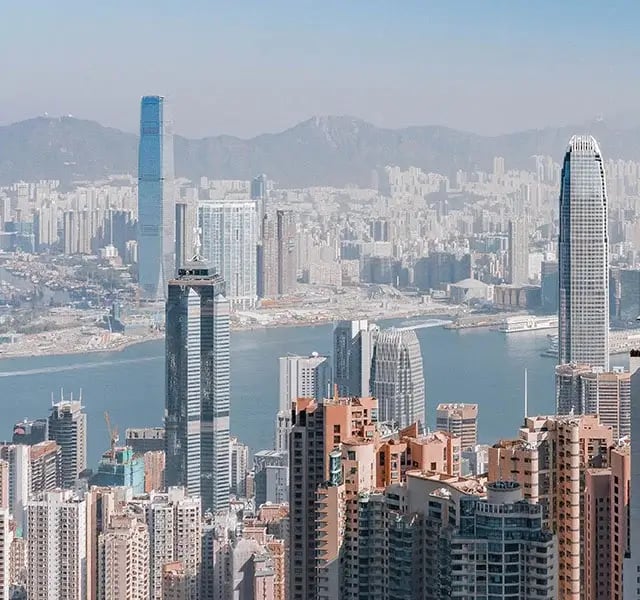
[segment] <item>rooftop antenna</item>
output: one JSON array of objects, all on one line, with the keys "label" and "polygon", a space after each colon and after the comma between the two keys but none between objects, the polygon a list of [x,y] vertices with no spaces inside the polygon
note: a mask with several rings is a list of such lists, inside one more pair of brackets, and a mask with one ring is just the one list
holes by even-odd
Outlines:
[{"label": "rooftop antenna", "polygon": [[526,367],[525,366],[524,373],[524,413],[525,421],[528,415],[528,372]]}]

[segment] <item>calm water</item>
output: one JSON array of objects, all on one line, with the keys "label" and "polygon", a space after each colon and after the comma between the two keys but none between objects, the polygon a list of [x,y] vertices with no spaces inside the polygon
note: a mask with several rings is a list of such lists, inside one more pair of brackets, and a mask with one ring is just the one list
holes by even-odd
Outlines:
[{"label": "calm water", "polygon": [[[0,360],[0,402],[3,408],[0,423],[0,438],[10,438],[13,423],[26,417],[33,418],[47,415],[52,393],[57,401],[61,388],[75,396],[82,390],[82,397],[88,416],[88,449],[90,465],[94,466],[103,450],[108,447],[108,437],[103,417],[104,410],[108,410],[112,421],[123,436],[125,427],[161,425],[164,403],[164,380],[163,341],[154,341],[130,347],[120,352],[81,355],[4,359]],[[530,414],[551,413],[554,406],[553,359],[539,356],[548,343],[544,332],[506,335],[484,329],[451,331],[439,327],[417,329],[423,353],[429,425],[434,425],[435,406],[441,402],[474,402],[480,404],[479,429],[481,441],[488,443],[514,434],[521,421],[523,413],[523,372],[528,368]],[[330,353],[332,325],[237,332],[232,333],[232,400],[231,431],[254,449],[271,448],[273,443],[273,422],[277,406],[278,384],[278,357],[290,353]]]}]

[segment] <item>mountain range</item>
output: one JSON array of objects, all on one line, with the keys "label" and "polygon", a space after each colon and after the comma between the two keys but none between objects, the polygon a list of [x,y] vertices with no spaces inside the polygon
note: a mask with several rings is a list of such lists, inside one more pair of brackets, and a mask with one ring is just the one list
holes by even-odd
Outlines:
[{"label": "mountain range", "polygon": [[[414,166],[452,176],[457,169],[491,171],[494,156],[504,156],[507,168],[532,168],[531,156],[535,154],[551,155],[560,163],[569,138],[576,133],[592,133],[599,140],[605,158],[622,158],[640,161],[640,126],[626,127],[601,119],[579,125],[531,130],[496,136],[485,136],[438,126],[417,126],[398,129],[381,128],[360,119],[342,116],[312,117],[280,133],[264,134],[247,140],[225,135],[194,139],[175,136],[175,157],[176,175],[197,181],[203,175],[220,179],[248,179],[263,172],[283,187],[299,187],[317,185],[370,185],[372,171],[388,165]],[[100,179],[108,175],[137,172],[137,136],[96,122],[68,117],[39,117],[0,127],[0,185],[20,180],[59,179],[65,184],[75,181]]]}]

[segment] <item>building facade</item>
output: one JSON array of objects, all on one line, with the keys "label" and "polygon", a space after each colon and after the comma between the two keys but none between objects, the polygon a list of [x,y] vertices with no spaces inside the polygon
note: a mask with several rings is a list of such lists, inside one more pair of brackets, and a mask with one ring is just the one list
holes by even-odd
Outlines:
[{"label": "building facade", "polygon": [[173,140],[172,126],[167,116],[166,98],[159,96],[144,96],[141,101],[139,150],[138,157],[138,255],[139,285],[144,298],[154,301],[160,298],[165,298],[168,281],[175,276],[175,202]]},{"label": "building facade", "polygon": [[339,396],[352,396],[362,397],[371,394],[371,384],[370,379],[374,345],[379,329],[375,324],[369,324],[367,320],[357,320],[355,321],[340,321],[335,325],[333,333],[333,369],[334,381],[337,386]]},{"label": "building facade", "polygon": [[214,202],[201,202],[198,209],[198,221],[202,236],[202,253],[211,266],[223,277],[226,283],[226,295],[232,306],[244,309],[253,308],[257,300],[257,287],[256,247],[258,239],[255,200],[233,201],[222,200]]},{"label": "building facade", "polygon": [[297,279],[296,248],[296,224],[292,212],[281,210],[267,212],[262,219],[260,242],[258,249],[258,295],[262,298],[270,298],[291,294],[295,288]]},{"label": "building facade", "polygon": [[72,400],[62,400],[52,406],[48,424],[48,430],[49,440],[53,440],[61,449],[61,485],[65,488],[71,488],[78,477],[87,467],[87,417],[83,410],[81,400]]},{"label": "building facade", "polygon": [[570,141],[564,159],[562,171],[560,197],[559,266],[559,364],[578,362],[609,370],[609,275],[606,183],[602,156],[597,142],[592,136],[573,136]]},{"label": "building facade", "polygon": [[522,218],[509,221],[508,238],[508,254],[509,276],[509,283],[516,286],[525,285],[529,283],[528,270],[528,257],[529,251],[528,244],[529,240],[527,220]]},{"label": "building facade", "polygon": [[229,304],[225,296],[225,281],[201,260],[195,260],[179,270],[178,278],[170,281],[166,313],[166,374],[165,442],[166,464],[165,479],[168,486],[184,485],[191,494],[201,496],[204,509],[217,510],[227,508],[229,500],[229,421],[230,399],[230,357]]},{"label": "building facade", "polygon": [[396,423],[399,428],[407,427],[417,421],[421,427],[425,426],[426,399],[422,357],[419,341],[414,330],[390,329],[381,331],[376,338],[372,360],[371,383],[372,395],[378,399],[379,420]]},{"label": "building facade", "polygon": [[448,404],[438,404],[436,411],[436,429],[449,432],[461,438],[461,445],[464,450],[474,448],[477,444],[477,428],[478,408],[478,404],[450,403]]}]

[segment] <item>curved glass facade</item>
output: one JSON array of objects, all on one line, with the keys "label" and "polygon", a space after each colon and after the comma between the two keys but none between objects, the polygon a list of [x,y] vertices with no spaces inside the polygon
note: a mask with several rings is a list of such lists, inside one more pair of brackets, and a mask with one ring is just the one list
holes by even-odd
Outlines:
[{"label": "curved glass facade", "polygon": [[574,362],[609,369],[609,298],[607,200],[604,166],[598,144],[592,136],[573,136],[569,143],[562,170],[560,200],[559,264],[559,364]]}]

